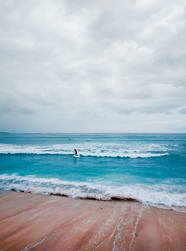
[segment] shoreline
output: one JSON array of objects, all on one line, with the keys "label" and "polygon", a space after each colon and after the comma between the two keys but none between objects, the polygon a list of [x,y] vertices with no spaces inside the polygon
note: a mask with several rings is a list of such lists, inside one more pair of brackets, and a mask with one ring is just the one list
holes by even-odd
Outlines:
[{"label": "shoreline", "polygon": [[10,190],[20,192],[30,192],[34,194],[54,194],[63,196],[67,196],[73,198],[89,199],[106,200],[108,201],[113,200],[136,200],[146,205],[153,206],[161,208],[171,208],[177,211],[186,211],[185,188],[183,184],[177,186],[171,185],[156,184],[152,185],[148,184],[141,184],[143,183],[132,185],[133,184],[115,185],[110,185],[103,182],[97,183],[86,181],[88,182],[68,181],[61,180],[58,178],[43,178],[34,176],[20,176],[16,174],[0,174],[1,185],[0,189],[5,190]]},{"label": "shoreline", "polygon": [[27,191],[21,190],[12,189],[10,190],[4,190],[1,192],[6,191],[20,192],[23,193],[29,193],[37,195],[38,194],[46,196],[57,196],[70,198],[83,200],[87,200],[106,201],[121,201],[126,202],[124,201],[133,202],[137,202],[142,204],[148,207],[154,207],[160,209],[169,210],[173,210],[179,212],[186,213],[186,207],[184,206],[171,206],[163,204],[158,204],[150,202],[144,202],[139,200],[139,199],[131,197],[115,196],[111,196],[105,197],[107,196],[98,198],[94,196],[90,196],[80,197],[82,196],[73,197],[67,194],[55,193],[45,193],[47,194],[39,193],[35,193],[31,191]]},{"label": "shoreline", "polygon": [[186,217],[185,213],[170,209],[163,209],[152,206],[145,205],[137,201],[119,200],[104,201],[91,199],[79,199],[56,195],[45,195],[11,191],[0,191],[0,250],[49,250],[83,250],[95,250],[99,251],[114,250],[161,250],[165,250],[186,251]]}]

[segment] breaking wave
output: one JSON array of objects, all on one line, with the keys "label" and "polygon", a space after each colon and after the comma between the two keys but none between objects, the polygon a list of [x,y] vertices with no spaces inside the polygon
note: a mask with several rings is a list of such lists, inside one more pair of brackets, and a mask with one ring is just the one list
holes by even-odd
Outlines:
[{"label": "breaking wave", "polygon": [[49,179],[43,178],[39,178],[32,176],[28,176],[24,177],[15,174],[11,175],[2,174],[4,175],[0,175],[0,190],[10,190],[28,192],[38,194],[59,195],[66,196],[74,198],[84,198],[100,200],[135,200],[147,205],[151,205],[159,207],[170,207],[176,210],[180,207],[186,207],[186,186],[178,186],[156,185],[152,185],[138,184],[118,186],[114,186],[103,183],[94,184],[86,182],[72,182],[62,181],[58,179],[54,178]]},{"label": "breaking wave", "polygon": [[103,144],[99,144],[69,145],[63,145],[59,144],[42,146],[43,145],[14,145],[0,144],[0,154],[23,154],[52,155],[73,155],[73,150],[74,148],[78,149],[79,155],[86,157],[111,157],[118,158],[116,157],[127,158],[142,158],[159,157],[168,155],[168,149],[164,146],[156,145],[150,144],[152,145],[133,145]]}]

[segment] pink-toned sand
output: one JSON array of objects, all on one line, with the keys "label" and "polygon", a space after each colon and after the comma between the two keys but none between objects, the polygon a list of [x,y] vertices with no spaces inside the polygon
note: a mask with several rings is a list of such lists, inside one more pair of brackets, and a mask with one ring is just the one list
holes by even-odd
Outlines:
[{"label": "pink-toned sand", "polygon": [[131,250],[140,251],[162,251],[167,250],[182,251],[186,251],[186,213],[182,213],[171,210],[160,209],[152,207],[148,207],[133,201],[100,201],[75,199],[58,196],[35,195],[26,193],[7,192],[0,194],[0,250],[39,250],[43,251],[50,250],[63,251],[78,250],[94,250],[98,251],[117,250],[127,251]]}]

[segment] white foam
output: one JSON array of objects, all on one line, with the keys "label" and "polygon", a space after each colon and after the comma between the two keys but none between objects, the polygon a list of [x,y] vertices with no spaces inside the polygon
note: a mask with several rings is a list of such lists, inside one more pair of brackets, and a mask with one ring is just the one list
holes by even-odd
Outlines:
[{"label": "white foam", "polygon": [[23,177],[15,174],[13,175],[5,175],[0,175],[0,190],[12,190],[28,192],[39,194],[55,194],[64,195],[75,198],[92,198],[100,200],[111,200],[112,198],[125,199],[135,199],[147,205],[152,205],[160,207],[163,206],[167,206],[175,209],[179,207],[186,207],[186,186],[173,186],[158,184],[160,185],[151,185],[133,184],[121,186],[120,187],[107,184],[102,182],[98,183],[78,182],[68,182],[53,178],[51,179],[39,178],[32,176]]},{"label": "white foam", "polygon": [[101,143],[103,144],[97,143],[99,144],[93,143],[86,143],[82,144],[68,144],[42,145],[22,145],[4,144],[0,144],[0,154],[50,154],[73,155],[73,150],[74,148],[78,149],[79,156],[104,157],[113,157],[118,158],[116,157],[127,158],[142,158],[159,157],[163,156],[168,155],[168,149],[164,145],[154,144],[139,144],[135,143],[125,144],[109,144]]}]

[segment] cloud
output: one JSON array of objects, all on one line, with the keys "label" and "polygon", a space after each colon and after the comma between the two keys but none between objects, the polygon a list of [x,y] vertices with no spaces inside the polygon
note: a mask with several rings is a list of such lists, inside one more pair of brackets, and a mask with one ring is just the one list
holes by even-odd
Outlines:
[{"label": "cloud", "polygon": [[[11,116],[19,118],[20,124],[24,125],[24,132],[28,127],[27,121],[35,121],[28,130],[42,131],[43,125],[49,123],[48,117],[55,121],[54,125],[46,126],[46,130],[55,131],[77,131],[85,130],[90,131],[96,127],[96,131],[128,131],[131,127],[134,132],[136,127],[132,124],[135,118],[151,123],[152,131],[157,129],[161,131],[171,131],[171,123],[176,124],[176,120],[180,123],[185,120],[186,92],[186,75],[185,71],[186,63],[186,49],[185,45],[186,35],[185,15],[186,5],[185,1],[150,1],[143,0],[121,1],[103,0],[99,1],[75,0],[69,1],[65,0],[59,1],[46,0],[30,1],[12,0],[8,1],[2,0],[0,4],[0,31],[1,35],[0,44],[0,113],[4,123],[0,123],[0,130],[7,131],[7,126],[11,131],[15,130],[11,121]],[[129,127],[120,127],[117,123],[123,124],[124,120],[129,122]],[[140,125],[143,131],[150,126]],[[154,125],[153,121],[159,121],[159,127]],[[138,125],[136,130],[140,130]]]},{"label": "cloud", "polygon": [[182,108],[178,111],[182,114],[186,114],[186,107],[181,107]]}]

